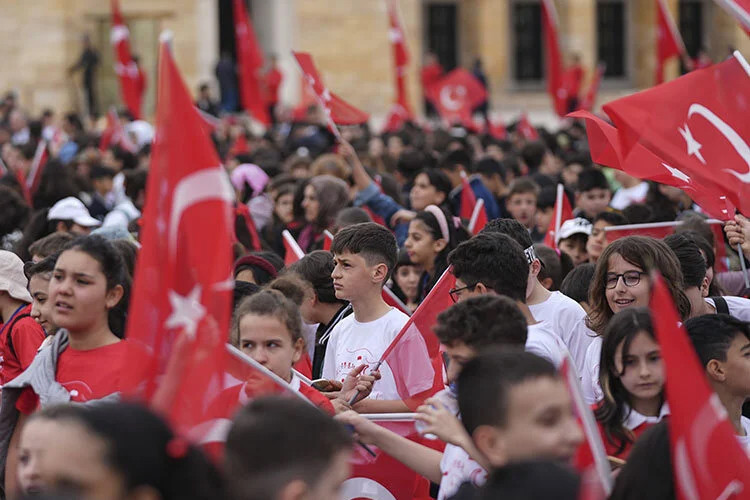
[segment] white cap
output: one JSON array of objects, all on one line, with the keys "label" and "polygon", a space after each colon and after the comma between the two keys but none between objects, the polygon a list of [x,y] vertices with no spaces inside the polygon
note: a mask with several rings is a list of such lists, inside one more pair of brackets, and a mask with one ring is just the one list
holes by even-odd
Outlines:
[{"label": "white cap", "polygon": [[0,250],[0,290],[7,292],[11,297],[29,303],[33,301],[27,289],[28,281],[24,273],[24,262],[15,254],[8,251]]},{"label": "white cap", "polygon": [[579,217],[565,221],[561,226],[558,232],[556,240],[558,242],[562,239],[568,238],[575,234],[580,234],[591,235],[592,229],[592,225],[588,220]]},{"label": "white cap", "polygon": [[67,197],[57,202],[48,210],[47,220],[55,220],[72,221],[76,224],[85,227],[96,227],[102,224],[100,221],[92,217],[82,201],[74,197]]}]

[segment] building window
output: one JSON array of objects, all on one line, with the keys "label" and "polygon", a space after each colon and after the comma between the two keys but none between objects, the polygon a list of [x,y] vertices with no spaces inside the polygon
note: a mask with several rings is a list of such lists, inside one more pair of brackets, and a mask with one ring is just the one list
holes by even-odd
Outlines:
[{"label": "building window", "polygon": [[703,18],[704,6],[702,0],[680,0],[678,13],[679,17],[679,30],[687,51],[691,58],[696,59],[703,45]]},{"label": "building window", "polygon": [[515,43],[513,53],[513,58],[514,79],[520,83],[540,82],[543,77],[543,67],[542,52],[543,38],[541,22],[541,7],[538,2],[530,3],[514,3],[512,7],[512,26]]},{"label": "building window", "polygon": [[626,77],[627,46],[626,41],[626,14],[624,1],[618,0],[599,0],[596,7],[597,42],[598,40],[597,55],[598,61],[606,64],[606,70],[604,76],[608,78],[622,78]]},{"label": "building window", "polygon": [[429,52],[433,52],[437,57],[440,63],[447,72],[457,67],[457,5],[453,3],[435,3],[427,5],[427,48]]}]

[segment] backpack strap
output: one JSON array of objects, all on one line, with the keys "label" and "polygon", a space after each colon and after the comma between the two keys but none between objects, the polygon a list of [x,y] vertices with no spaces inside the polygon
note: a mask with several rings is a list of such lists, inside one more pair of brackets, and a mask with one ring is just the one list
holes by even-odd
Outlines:
[{"label": "backpack strap", "polygon": [[713,297],[709,297],[713,300],[717,313],[730,315],[727,301],[723,297],[719,296],[715,296]]}]

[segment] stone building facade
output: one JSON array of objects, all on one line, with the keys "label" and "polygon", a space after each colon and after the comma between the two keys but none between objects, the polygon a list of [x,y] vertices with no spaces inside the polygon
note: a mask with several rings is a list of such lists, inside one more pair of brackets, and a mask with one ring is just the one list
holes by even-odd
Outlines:
[{"label": "stone building facade", "polygon": [[[428,50],[437,51],[443,65],[470,67],[476,58],[481,58],[490,83],[492,109],[511,114],[525,108],[542,116],[550,107],[544,91],[544,54],[539,16],[539,0],[400,0],[400,11],[412,57],[407,78],[412,102],[419,109],[422,99],[418,76],[423,55]],[[277,53],[286,76],[281,99],[291,105],[298,99],[300,78],[289,52],[293,49],[312,52],[327,84],[345,99],[377,116],[386,110],[393,97],[393,79],[385,0],[247,0],[258,37],[267,53]],[[0,13],[0,90],[16,89],[24,105],[36,112],[48,106],[60,110],[82,108],[80,85],[67,71],[80,55],[82,34],[88,32],[101,57],[98,75],[98,96],[103,107],[117,103],[117,88],[109,42],[109,0],[1,0]],[[562,51],[566,57],[579,53],[586,68],[593,68],[598,60],[607,60],[610,68],[602,86],[602,100],[652,85],[655,62],[656,0],[555,0],[559,16]],[[121,9],[130,28],[133,51],[139,55],[150,80],[144,108],[147,114],[153,113],[158,39],[161,30],[173,31],[176,60],[191,89],[203,81],[213,81],[214,68],[222,50],[233,51],[231,0],[120,0]],[[667,0],[690,52],[704,46],[714,61],[725,58],[731,46],[750,56],[750,41],[734,20],[710,0]],[[676,76],[680,70],[677,60],[667,67],[668,76]]]}]

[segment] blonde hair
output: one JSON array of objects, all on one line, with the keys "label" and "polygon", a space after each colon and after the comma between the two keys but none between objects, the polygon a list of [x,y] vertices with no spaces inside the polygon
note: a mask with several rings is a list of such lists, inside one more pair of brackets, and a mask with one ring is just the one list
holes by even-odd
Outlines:
[{"label": "blonde hair", "polygon": [[285,326],[291,337],[292,343],[296,343],[300,339],[304,340],[302,333],[301,318],[299,310],[296,304],[286,297],[279,290],[266,289],[243,299],[235,310],[230,336],[230,341],[232,345],[239,348],[240,338],[240,323],[243,317],[250,314],[275,317]]}]

